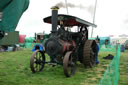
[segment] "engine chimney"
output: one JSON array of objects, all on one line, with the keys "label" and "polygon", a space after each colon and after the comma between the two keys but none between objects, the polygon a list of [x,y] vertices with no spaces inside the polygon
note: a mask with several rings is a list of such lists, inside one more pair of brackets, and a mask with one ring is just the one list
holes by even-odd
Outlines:
[{"label": "engine chimney", "polygon": [[57,24],[58,20],[58,11],[59,7],[55,6],[51,8],[52,10],[52,19],[51,17],[52,25],[52,31],[51,31],[53,34],[56,33],[57,29],[57,26],[58,22]]}]

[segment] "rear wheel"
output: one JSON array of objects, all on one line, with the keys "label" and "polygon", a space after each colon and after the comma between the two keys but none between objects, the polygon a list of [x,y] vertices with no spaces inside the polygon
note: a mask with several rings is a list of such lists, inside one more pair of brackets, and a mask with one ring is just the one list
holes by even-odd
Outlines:
[{"label": "rear wheel", "polygon": [[63,64],[64,69],[64,73],[66,77],[71,77],[75,72],[75,68],[76,70],[75,66],[75,62],[73,62],[73,58],[71,50],[69,53],[68,51],[64,57]]},{"label": "rear wheel", "polygon": [[94,40],[87,40],[84,45],[83,52],[83,63],[85,67],[94,67],[92,66],[96,65],[96,60],[97,50],[96,41]]},{"label": "rear wheel", "polygon": [[45,57],[44,53],[38,50],[36,50],[32,55],[30,61],[30,67],[33,73],[42,71],[44,67],[45,63]]}]

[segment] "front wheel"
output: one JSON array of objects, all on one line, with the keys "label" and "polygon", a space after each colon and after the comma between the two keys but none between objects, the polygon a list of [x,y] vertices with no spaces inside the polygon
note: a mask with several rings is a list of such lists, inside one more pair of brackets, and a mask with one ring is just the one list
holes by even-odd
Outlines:
[{"label": "front wheel", "polygon": [[44,52],[37,50],[32,54],[30,61],[30,66],[31,70],[33,73],[42,71],[44,67],[45,63],[45,57]]}]

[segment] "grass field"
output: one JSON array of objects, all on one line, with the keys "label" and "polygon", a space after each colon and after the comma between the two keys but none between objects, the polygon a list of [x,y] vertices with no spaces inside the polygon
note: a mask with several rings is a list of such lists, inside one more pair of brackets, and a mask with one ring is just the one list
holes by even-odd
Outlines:
[{"label": "grass field", "polygon": [[[15,52],[6,52],[0,53],[0,85],[97,85],[105,70],[109,62],[110,64],[111,60],[105,60],[101,57],[108,55],[107,51],[106,53],[101,52],[99,55],[99,59],[100,63],[96,66],[93,68],[85,69],[83,65],[78,62],[77,67],[76,73],[70,78],[66,78],[63,72],[63,67],[58,65],[56,67],[52,67],[48,65],[45,65],[45,67],[42,72],[34,74],[31,71],[29,66],[30,64],[30,56],[32,55],[32,51],[29,49],[24,50]],[[126,61],[127,61],[128,59],[126,60],[125,59],[126,54],[124,52],[123,57],[121,55],[120,68],[120,77],[119,84],[122,85],[127,85],[127,83],[128,81],[126,81],[128,78],[125,74],[126,74],[127,70],[125,70],[124,65],[127,66],[128,64],[128,62],[126,62],[124,64],[124,60]],[[127,78],[124,80],[123,80],[124,78],[123,77]]]},{"label": "grass field", "polygon": [[128,50],[124,50],[126,51],[123,53],[121,53],[120,61],[119,72],[120,73],[119,80],[119,85],[128,85]]}]

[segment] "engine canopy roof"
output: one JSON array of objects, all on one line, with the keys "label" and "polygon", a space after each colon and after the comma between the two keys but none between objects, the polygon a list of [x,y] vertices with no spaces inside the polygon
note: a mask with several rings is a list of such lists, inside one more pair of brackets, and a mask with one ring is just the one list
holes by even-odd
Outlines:
[{"label": "engine canopy roof", "polygon": [[[98,27],[94,24],[89,22],[82,19],[78,18],[74,16],[62,14],[58,14],[58,25],[60,25],[60,21],[63,21],[64,25],[65,26],[69,27],[74,26],[83,26],[90,27],[88,26]],[[42,20],[46,23],[52,24],[51,23],[51,17],[53,16],[49,16],[45,18]]]}]

